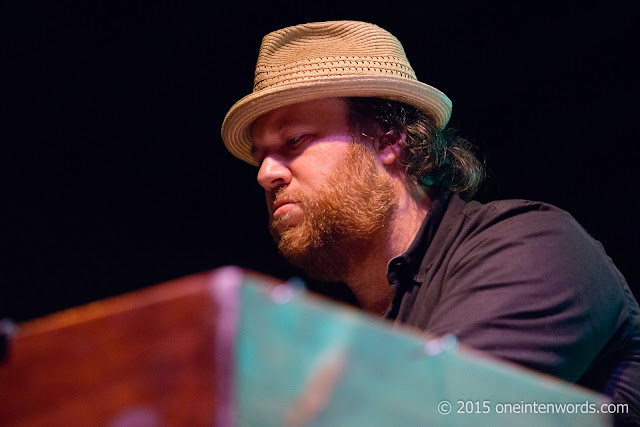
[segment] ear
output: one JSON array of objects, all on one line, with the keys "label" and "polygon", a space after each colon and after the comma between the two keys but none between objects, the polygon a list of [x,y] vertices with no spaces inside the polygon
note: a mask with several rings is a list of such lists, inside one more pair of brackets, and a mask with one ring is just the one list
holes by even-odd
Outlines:
[{"label": "ear", "polygon": [[376,153],[383,165],[390,165],[396,162],[400,156],[401,151],[406,139],[406,134],[392,131],[389,131],[380,136],[373,146],[376,148]]}]

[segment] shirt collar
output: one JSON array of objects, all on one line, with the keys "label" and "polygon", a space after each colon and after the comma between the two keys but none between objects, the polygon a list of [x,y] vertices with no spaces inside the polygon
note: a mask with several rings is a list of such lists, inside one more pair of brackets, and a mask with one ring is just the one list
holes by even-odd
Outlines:
[{"label": "shirt collar", "polygon": [[393,292],[393,297],[391,302],[384,315],[385,318],[393,319],[397,314],[405,287],[419,282],[418,274],[424,262],[426,253],[434,237],[443,217],[449,203],[452,197],[452,193],[448,192],[440,194],[433,200],[428,212],[423,221],[420,228],[411,244],[404,252],[390,260],[387,269],[387,278],[390,286]]},{"label": "shirt collar", "polygon": [[424,219],[413,241],[404,252],[389,261],[387,271],[387,276],[390,283],[394,282],[393,278],[397,276],[399,270],[404,270],[416,274],[434,237],[450,201],[452,197],[452,192],[443,192],[434,198]]}]

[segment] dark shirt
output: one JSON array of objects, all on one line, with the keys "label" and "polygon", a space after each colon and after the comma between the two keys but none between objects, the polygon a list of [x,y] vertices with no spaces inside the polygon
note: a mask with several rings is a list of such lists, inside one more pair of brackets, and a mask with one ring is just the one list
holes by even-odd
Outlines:
[{"label": "dark shirt", "polygon": [[415,239],[407,251],[389,262],[388,278],[395,295],[385,317],[438,335],[453,334],[464,344],[492,355],[582,385],[609,396],[614,403],[629,403],[629,415],[617,415],[617,422],[640,423],[640,310],[624,278],[600,245],[565,211],[544,203],[520,200],[498,201],[485,204],[463,201],[456,195],[444,194],[434,201]]}]

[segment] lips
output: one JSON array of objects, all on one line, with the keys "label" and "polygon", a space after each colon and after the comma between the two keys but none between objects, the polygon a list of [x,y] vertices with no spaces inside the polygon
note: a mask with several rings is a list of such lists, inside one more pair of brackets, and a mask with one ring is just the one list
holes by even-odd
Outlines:
[{"label": "lips", "polygon": [[281,207],[287,204],[294,203],[295,203],[295,201],[290,199],[281,199],[283,200],[279,200],[274,203],[273,208],[274,214],[276,210],[277,210]]},{"label": "lips", "polygon": [[283,199],[275,202],[273,206],[273,217],[276,218],[284,214],[292,205],[296,203],[294,200],[287,199]]}]

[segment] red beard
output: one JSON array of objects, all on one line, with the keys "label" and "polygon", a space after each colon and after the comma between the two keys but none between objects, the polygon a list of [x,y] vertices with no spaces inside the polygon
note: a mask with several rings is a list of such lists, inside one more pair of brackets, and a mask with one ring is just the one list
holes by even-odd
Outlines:
[{"label": "red beard", "polygon": [[397,202],[392,179],[377,163],[370,147],[359,143],[351,143],[341,162],[337,164],[330,177],[318,193],[311,195],[283,188],[275,195],[275,200],[292,199],[302,209],[304,216],[301,223],[287,228],[287,214],[277,219],[273,219],[273,212],[270,212],[270,229],[280,251],[288,260],[311,276],[326,281],[345,281],[351,263],[363,258],[371,248],[377,236],[388,224]]}]

